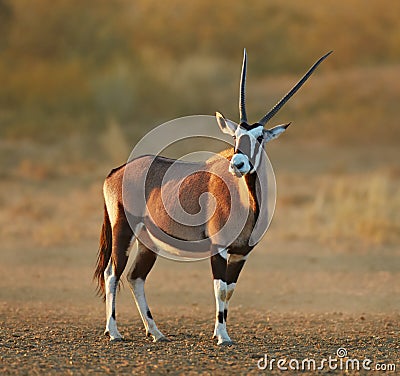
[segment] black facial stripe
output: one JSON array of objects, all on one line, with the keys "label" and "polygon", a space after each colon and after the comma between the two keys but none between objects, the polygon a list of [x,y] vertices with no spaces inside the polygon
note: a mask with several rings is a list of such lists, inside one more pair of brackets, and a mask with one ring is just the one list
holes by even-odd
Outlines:
[{"label": "black facial stripe", "polygon": [[[263,145],[262,141],[259,141],[260,142],[255,142],[254,149],[254,153],[251,159],[251,162],[254,163],[259,153],[262,153]],[[261,140],[264,137],[260,136]],[[256,139],[258,140],[258,138]]]},{"label": "black facial stripe", "polygon": [[251,143],[250,136],[245,134],[241,136],[235,146],[235,153],[239,154],[243,154],[249,157],[250,156],[251,148]]},{"label": "black facial stripe", "polygon": [[262,145],[260,143],[256,142],[255,145],[254,149],[254,153],[253,157],[251,161],[254,162],[255,162],[255,159],[260,151],[260,150],[262,147]]}]

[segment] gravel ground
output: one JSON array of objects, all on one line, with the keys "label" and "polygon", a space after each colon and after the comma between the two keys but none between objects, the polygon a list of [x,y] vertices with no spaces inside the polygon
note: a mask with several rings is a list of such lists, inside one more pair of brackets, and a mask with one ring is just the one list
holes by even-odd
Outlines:
[{"label": "gravel ground", "polygon": [[[318,366],[323,358],[337,358],[336,352],[338,348],[346,348],[349,358],[363,360],[367,358],[372,360],[370,367],[374,369],[377,363],[387,366],[393,363],[400,371],[400,339],[399,330],[400,314],[353,315],[338,313],[315,314],[277,313],[232,309],[229,326],[231,337],[235,342],[233,346],[220,347],[211,339],[212,325],[207,312],[192,312],[187,308],[177,309],[178,315],[170,311],[158,312],[156,318],[161,329],[171,341],[167,343],[154,343],[144,336],[144,331],[138,318],[123,314],[118,324],[125,338],[124,342],[110,343],[103,333],[103,315],[99,309],[61,309],[51,306],[39,307],[23,306],[18,307],[2,304],[0,312],[0,375],[85,374],[227,374],[283,374],[292,372],[277,370],[276,363],[272,370],[259,370],[256,363],[267,354],[269,359],[297,359],[301,362],[304,358],[315,359]],[[346,371],[331,371],[326,363],[323,371],[305,372],[301,374],[315,374],[320,373],[341,374]],[[355,372],[350,374],[366,374],[372,372],[365,371]]]}]

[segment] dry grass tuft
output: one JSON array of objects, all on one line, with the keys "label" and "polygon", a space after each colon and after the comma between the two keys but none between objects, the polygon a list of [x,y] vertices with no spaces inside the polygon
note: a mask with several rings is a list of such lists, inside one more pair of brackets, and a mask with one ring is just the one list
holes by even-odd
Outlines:
[{"label": "dry grass tuft", "polygon": [[358,240],[370,244],[387,244],[397,242],[400,238],[400,192],[397,181],[391,180],[387,174],[379,172],[375,172],[364,175],[351,175],[336,177],[333,184],[331,179],[325,181],[314,202],[309,208],[309,217],[311,225],[322,239],[328,239],[339,238],[351,240]]}]

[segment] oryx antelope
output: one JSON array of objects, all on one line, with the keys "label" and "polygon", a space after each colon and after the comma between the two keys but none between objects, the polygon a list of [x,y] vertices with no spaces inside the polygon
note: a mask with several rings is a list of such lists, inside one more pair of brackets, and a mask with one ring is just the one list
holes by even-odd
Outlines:
[{"label": "oryx antelope", "polygon": [[[258,122],[249,125],[247,118],[245,100],[247,57],[245,49],[241,73],[239,106],[240,120],[238,125],[217,112],[216,120],[221,131],[233,137],[233,147],[220,153],[220,158],[213,157],[202,163],[183,162],[152,155],[147,155],[134,159],[110,172],[104,183],[104,222],[102,228],[97,266],[94,276],[98,282],[99,290],[105,299],[106,307],[106,332],[112,341],[123,339],[117,328],[115,309],[117,287],[128,260],[128,249],[135,241],[138,248],[135,259],[128,273],[127,278],[146,331],[146,335],[151,335],[154,341],[162,341],[167,339],[157,327],[146,300],[144,288],[146,278],[157,258],[157,251],[165,247],[174,248],[183,243],[189,248],[197,242],[201,242],[209,250],[213,277],[216,308],[214,335],[219,345],[232,343],[226,328],[228,306],[240,273],[249,254],[259,239],[251,241],[252,233],[257,224],[266,214],[266,208],[262,209],[261,195],[265,166],[264,145],[284,132],[290,123],[266,129],[265,125],[301,87],[330,52],[319,59],[290,91]],[[179,205],[185,212],[194,215],[204,208],[213,207],[212,213],[205,213],[205,221],[187,225],[170,216]],[[130,202],[123,200],[123,184],[129,187]],[[240,217],[239,212],[245,213],[240,228],[236,228],[236,218]],[[203,193],[207,193],[205,204],[199,205]],[[175,173],[167,176],[168,171],[173,168]],[[213,205],[207,201],[213,197]],[[228,219],[231,213],[234,220]]]}]

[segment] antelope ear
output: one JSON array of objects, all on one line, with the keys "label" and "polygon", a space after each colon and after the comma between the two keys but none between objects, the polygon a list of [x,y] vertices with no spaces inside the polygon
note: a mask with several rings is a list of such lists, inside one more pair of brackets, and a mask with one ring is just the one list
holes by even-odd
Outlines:
[{"label": "antelope ear", "polygon": [[285,124],[279,125],[267,130],[264,130],[264,142],[268,142],[279,137],[288,127],[291,123],[289,123]]},{"label": "antelope ear", "polygon": [[223,115],[218,112],[216,112],[216,119],[219,126],[219,127],[223,133],[228,134],[232,136],[235,134],[236,129],[238,126],[239,125],[230,120],[226,119]]}]

